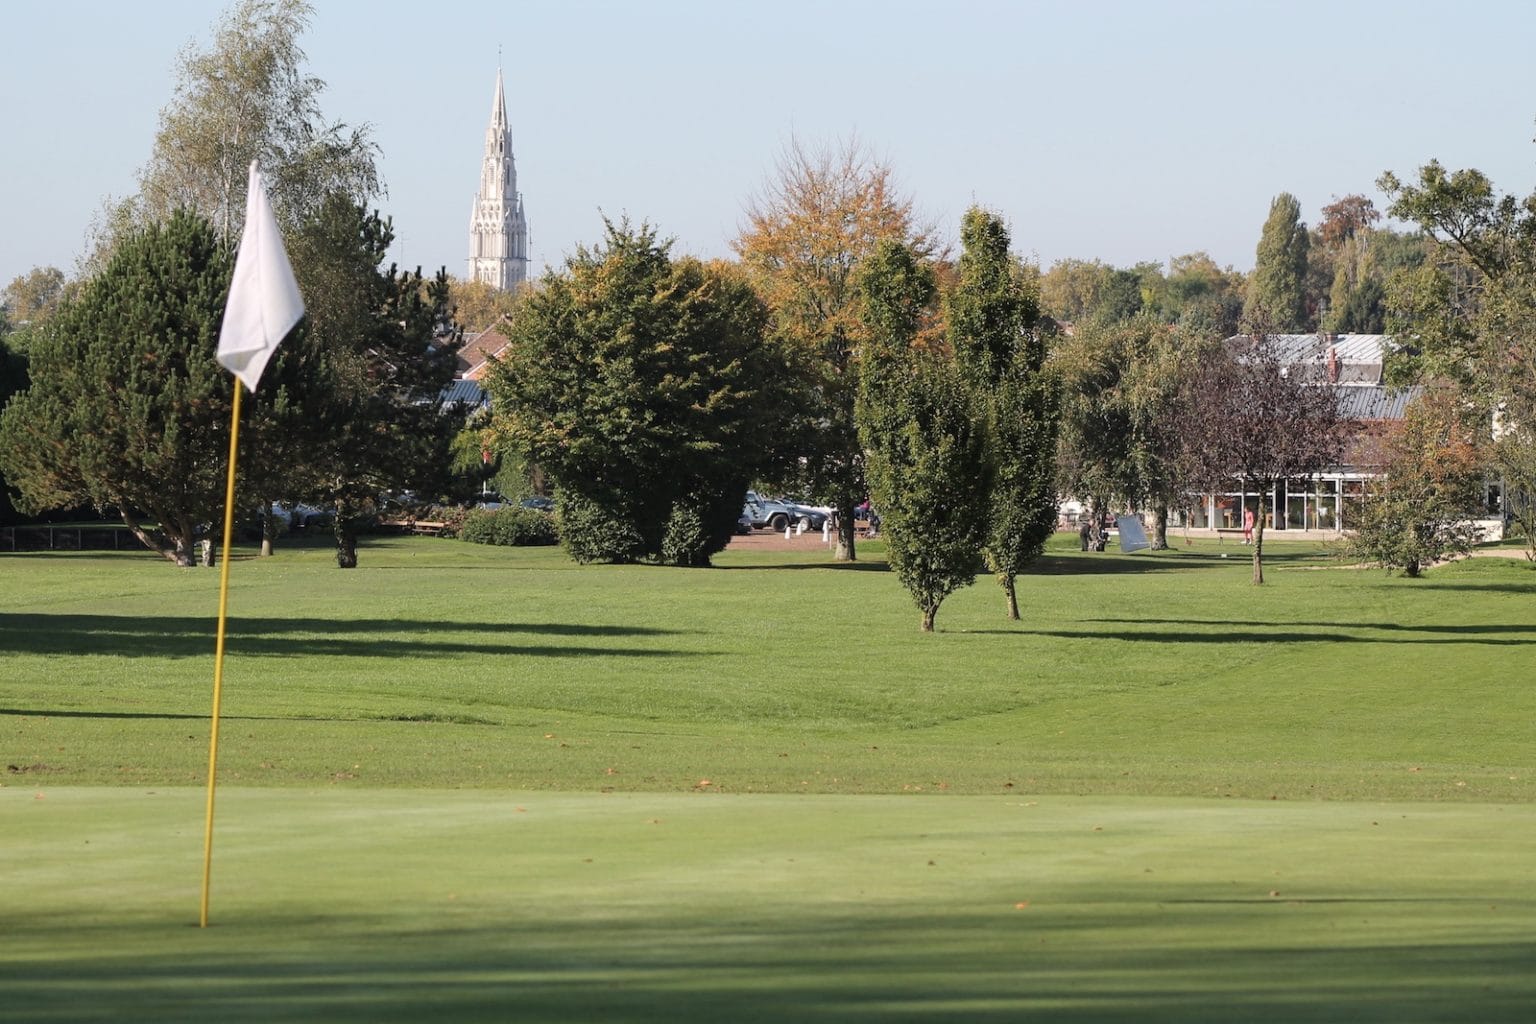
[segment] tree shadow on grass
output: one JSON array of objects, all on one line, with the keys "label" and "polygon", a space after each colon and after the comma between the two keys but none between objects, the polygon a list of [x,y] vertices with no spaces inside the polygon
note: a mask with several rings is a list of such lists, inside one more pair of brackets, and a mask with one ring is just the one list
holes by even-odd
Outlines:
[{"label": "tree shadow on grass", "polygon": [[[514,643],[504,638],[519,634],[545,638],[612,639],[663,637],[682,632],[645,627],[562,623],[511,623],[392,619],[319,621],[305,618],[241,617],[227,622],[227,650],[241,654],[277,657],[313,656],[416,657],[435,655],[512,655],[554,657],[665,657],[702,656],[704,652],[656,648],[564,643]],[[122,657],[205,657],[213,653],[217,622],[215,617],[126,616],[24,613],[0,615],[0,652],[42,655],[106,655]]]},{"label": "tree shadow on grass", "polygon": [[[1251,565],[1251,552],[1245,552],[1237,559],[1225,557],[1220,553],[1183,551],[1171,548],[1163,552],[1131,553],[1110,552],[1094,553],[1044,554],[1025,571],[1023,575],[1103,575],[1233,569]],[[1286,568],[1305,565],[1315,565],[1324,560],[1314,553],[1278,553],[1262,558],[1266,568]]]},{"label": "tree shadow on grass", "polygon": [[[1129,554],[1116,552],[1057,554],[1044,554],[1020,575],[1039,576],[1111,575],[1180,572],[1242,567],[1249,563],[1244,559],[1234,561],[1217,554],[1170,551],[1154,554]],[[830,561],[770,562],[756,564],[717,566],[724,570],[832,570],[888,572],[891,568],[885,559],[874,561],[835,562]],[[1266,567],[1278,568],[1317,564],[1320,559],[1314,554],[1287,554],[1264,557]]]},{"label": "tree shadow on grass", "polygon": [[[0,707],[0,716],[46,718],[124,720],[186,720],[206,722],[210,719],[209,713],[116,712],[56,709]],[[220,714],[221,720],[244,721],[294,721],[305,716],[271,716],[229,715]],[[341,720],[336,718],[326,718],[327,722]]]},{"label": "tree shadow on grass", "polygon": [[721,571],[731,571],[752,570],[756,571],[805,570],[868,572],[887,572],[891,571],[888,563],[882,559],[877,561],[840,561],[776,562],[768,562],[757,564],[719,565],[712,568]]},{"label": "tree shadow on grass", "polygon": [[1296,628],[1337,629],[1343,626],[1357,630],[1374,630],[1392,633],[1413,633],[1446,634],[1461,637],[1524,635],[1536,640],[1536,623],[1484,623],[1453,625],[1443,624],[1411,624],[1395,622],[1371,622],[1353,621],[1346,623],[1319,621],[1290,621],[1282,623],[1267,622],[1260,620],[1220,620],[1165,618],[1094,618],[1082,620],[1091,623],[1122,624],[1182,625],[1223,628],[1240,627],[1260,628],[1280,626]]},{"label": "tree shadow on grass", "polygon": [[[1403,581],[1397,586],[1410,586],[1415,589],[1506,594],[1516,594],[1528,597],[1536,596],[1536,576],[1528,583],[1512,583],[1484,582],[1472,580],[1460,581],[1443,581],[1425,580]],[[1384,581],[1379,585],[1384,586],[1395,585]]]},{"label": "tree shadow on grass", "polygon": [[[994,1024],[1022,1020],[1162,1024],[1192,1021],[1394,1024],[1403,1020],[1523,1021],[1536,994],[1536,944],[1523,938],[1298,942],[1294,928],[1265,939],[1277,918],[1297,911],[1280,900],[1215,908],[1165,903],[1121,912],[1078,905],[1070,912],[864,914],[848,911],[822,918],[737,910],[705,922],[660,912],[645,924],[584,906],[555,922],[517,917],[485,924],[455,924],[446,909],[435,926],[402,928],[389,916],[263,915],[232,920],[202,943],[169,936],[168,928],[20,915],[8,928],[11,943],[28,952],[66,942],[83,951],[73,956],[26,956],[0,970],[7,996],[0,1020],[74,1019],[169,1023],[215,1019],[234,1008],[267,1009],[273,1019],[354,1022],[599,1020],[616,1024],[739,1021],[827,1024],[852,1020]],[[242,938],[252,928],[261,936],[282,934],[281,944]],[[1235,929],[1250,941],[1234,944],[1224,929]],[[166,952],[146,952],[146,940],[157,942]]]},{"label": "tree shadow on grass", "polygon": [[[1337,644],[1355,643],[1372,644],[1522,646],[1536,645],[1536,626],[1515,625],[1411,627],[1388,624],[1286,622],[1282,623],[1195,620],[1124,619],[1084,619],[1085,628],[964,630],[976,634],[1039,636],[1072,640],[1104,640],[1164,644],[1239,644],[1272,643],[1301,644],[1314,643]],[[1094,623],[1137,625],[1189,625],[1190,630],[1092,628]],[[1370,635],[1359,630],[1382,630],[1396,635]],[[1436,636],[1402,635],[1413,632],[1447,634]]]}]

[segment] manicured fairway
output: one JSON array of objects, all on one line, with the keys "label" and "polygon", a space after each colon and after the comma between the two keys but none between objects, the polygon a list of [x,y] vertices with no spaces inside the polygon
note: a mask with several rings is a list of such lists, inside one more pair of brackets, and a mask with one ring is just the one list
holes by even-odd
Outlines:
[{"label": "manicured fairway", "polygon": [[212,928],[196,929],[201,798],[191,789],[11,789],[0,791],[6,932],[0,956],[0,1021],[862,1021],[1526,1021],[1536,994],[1536,808],[1525,806],[1246,802],[1148,798],[489,794],[478,791],[231,789],[222,801]]},{"label": "manicured fairway", "polygon": [[1020,585],[1024,622],[1008,623],[989,580],[950,598],[931,637],[873,547],[859,567],[833,567],[813,542],[798,553],[727,552],[716,571],[571,565],[559,554],[410,538],[370,542],[357,572],[335,571],[323,546],[235,564],[211,930],[196,925],[216,572],[176,570],[129,552],[0,557],[0,1021],[493,1021],[1530,1021],[1536,992],[1536,570],[1523,562],[1481,558],[1411,581],[1336,567],[1318,548],[1274,546],[1267,587],[1251,588],[1242,547],[1199,543],[1156,555],[1085,555],[1059,547]]},{"label": "manicured fairway", "polygon": [[[728,792],[1045,792],[1301,798],[1531,800],[1536,750],[1536,571],[1523,562],[1482,558],[1418,582],[1335,568],[1305,569],[1306,552],[1277,550],[1265,589],[1213,545],[1152,556],[1055,555],[1020,585],[1025,621],[1006,622],[998,589],[987,580],[945,602],[938,636],[918,635],[916,610],[880,563],[845,569],[787,555],[724,556],[721,571],[571,565],[557,552],[486,548],[447,541],[404,539],[370,544],[356,572],[335,571],[323,547],[235,565],[223,763],[236,784],[442,786],[574,790],[688,790],[704,778]],[[1,751],[23,773],[58,784],[199,784],[205,769],[216,573],[180,570],[130,555],[0,558]]]}]

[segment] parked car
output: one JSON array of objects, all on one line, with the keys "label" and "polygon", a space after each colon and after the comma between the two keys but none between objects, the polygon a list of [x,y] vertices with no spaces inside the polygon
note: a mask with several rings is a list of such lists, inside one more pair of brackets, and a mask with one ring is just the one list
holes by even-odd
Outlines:
[{"label": "parked car", "polygon": [[281,528],[291,531],[315,528],[320,529],[328,528],[334,521],[335,513],[333,509],[324,509],[303,504],[286,505],[274,502],[271,507],[271,517],[279,523]]},{"label": "parked car", "polygon": [[831,516],[831,509],[826,507],[806,505],[786,500],[780,499],[794,517],[796,522],[804,521],[808,530],[820,531]]},{"label": "parked car", "polygon": [[746,499],[743,510],[743,516],[749,519],[753,528],[767,528],[781,533],[795,519],[794,514],[785,503],[760,496],[754,491],[749,490],[746,495]]},{"label": "parked car", "polygon": [[555,503],[553,499],[543,496],[534,495],[523,498],[519,503],[522,508],[551,513],[555,512]]},{"label": "parked car", "polygon": [[778,532],[804,521],[807,529],[820,530],[830,515],[830,509],[803,505],[782,499],[766,498],[748,490],[742,516],[749,518],[754,528],[768,528]]}]

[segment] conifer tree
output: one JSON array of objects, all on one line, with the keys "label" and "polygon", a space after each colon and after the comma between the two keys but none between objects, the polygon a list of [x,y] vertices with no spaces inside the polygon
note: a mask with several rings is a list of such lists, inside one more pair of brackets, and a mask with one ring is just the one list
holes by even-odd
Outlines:
[{"label": "conifer tree", "polygon": [[117,509],[126,525],[144,544],[179,565],[192,566],[199,527],[221,520],[225,486],[232,377],[215,364],[215,350],[232,268],[231,254],[206,220],[182,210],[166,221],[128,232],[103,270],[52,318],[29,346],[31,387],[11,400],[0,419],[0,471],[21,493],[21,508],[33,512],[87,503]]},{"label": "conifer tree", "polygon": [[394,234],[390,222],[338,193],[292,239],[297,276],[309,310],[305,325],[293,342],[279,349],[252,415],[254,435],[267,442],[258,469],[253,469],[253,488],[294,496],[334,509],[338,567],[357,566],[357,531],[373,512],[373,499],[388,489],[425,489],[440,482],[450,465],[449,446],[464,421],[458,410],[442,407],[441,392],[453,378],[460,335],[452,326],[446,274],[428,280],[384,263]]}]

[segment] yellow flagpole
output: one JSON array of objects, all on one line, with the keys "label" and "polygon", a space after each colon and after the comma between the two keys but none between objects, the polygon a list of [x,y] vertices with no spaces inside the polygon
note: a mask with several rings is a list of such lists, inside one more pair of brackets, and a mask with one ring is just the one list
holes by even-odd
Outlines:
[{"label": "yellow flagpole", "polygon": [[234,502],[235,498],[236,466],[242,385],[238,378],[233,381],[234,391],[221,565],[212,707],[204,851],[200,914],[200,928],[208,926],[211,864],[222,678]]}]

